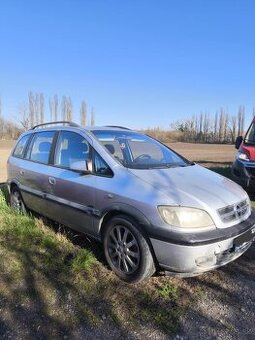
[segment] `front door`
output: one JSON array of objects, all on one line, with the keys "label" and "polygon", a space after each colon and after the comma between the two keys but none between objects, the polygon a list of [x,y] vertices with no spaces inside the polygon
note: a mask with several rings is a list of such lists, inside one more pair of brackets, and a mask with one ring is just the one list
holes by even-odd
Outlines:
[{"label": "front door", "polygon": [[94,235],[95,233],[93,226],[94,215],[95,211],[94,207],[95,197],[95,175],[85,172],[87,162],[90,158],[90,146],[86,139],[78,133],[67,131],[60,132],[56,148],[51,174],[48,178],[48,193],[47,197],[49,202],[49,210],[52,218],[79,231],[88,233]]}]

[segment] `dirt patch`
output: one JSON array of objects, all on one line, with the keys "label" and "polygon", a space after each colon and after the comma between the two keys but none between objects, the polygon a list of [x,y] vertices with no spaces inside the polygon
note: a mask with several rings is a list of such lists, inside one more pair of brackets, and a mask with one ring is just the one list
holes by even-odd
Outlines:
[{"label": "dirt patch", "polygon": [[14,141],[4,140],[0,140],[0,183],[6,181],[7,176],[6,167],[7,160],[10,154],[12,148],[14,144]]},{"label": "dirt patch", "polygon": [[233,162],[235,156],[236,150],[233,145],[211,144],[205,144],[183,143],[170,143],[166,144],[175,151],[179,153],[190,160],[200,163],[202,165],[205,163],[220,164],[224,163],[224,164]]}]

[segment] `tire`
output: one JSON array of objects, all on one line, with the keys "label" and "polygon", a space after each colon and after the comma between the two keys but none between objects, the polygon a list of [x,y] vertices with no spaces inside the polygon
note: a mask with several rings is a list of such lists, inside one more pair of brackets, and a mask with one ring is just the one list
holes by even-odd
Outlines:
[{"label": "tire", "polygon": [[119,278],[129,283],[135,283],[140,282],[146,278],[151,276],[155,271],[155,266],[148,242],[139,229],[137,228],[132,220],[125,216],[118,216],[111,219],[107,224],[104,230],[103,237],[103,245],[105,256],[109,265]]},{"label": "tire", "polygon": [[10,194],[10,204],[11,208],[18,212],[23,214],[27,213],[27,209],[26,208],[22,197],[20,192],[18,188],[13,188]]}]

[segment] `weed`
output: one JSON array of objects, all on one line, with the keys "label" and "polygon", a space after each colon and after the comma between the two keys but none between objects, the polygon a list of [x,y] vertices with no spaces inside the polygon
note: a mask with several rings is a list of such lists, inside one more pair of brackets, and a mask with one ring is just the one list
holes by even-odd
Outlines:
[{"label": "weed", "polygon": [[76,255],[72,262],[71,267],[72,267],[72,271],[77,273],[82,271],[89,272],[96,262],[95,258],[91,252],[85,249],[79,249],[79,250]]},{"label": "weed", "polygon": [[230,179],[231,179],[232,175],[231,171],[231,167],[229,166],[224,166],[220,167],[210,167],[209,169],[221,175]]},{"label": "weed", "polygon": [[173,300],[171,301],[176,301],[178,298],[179,297],[178,288],[176,285],[169,283],[166,284],[158,288],[158,292],[159,296],[164,297],[162,298]]}]

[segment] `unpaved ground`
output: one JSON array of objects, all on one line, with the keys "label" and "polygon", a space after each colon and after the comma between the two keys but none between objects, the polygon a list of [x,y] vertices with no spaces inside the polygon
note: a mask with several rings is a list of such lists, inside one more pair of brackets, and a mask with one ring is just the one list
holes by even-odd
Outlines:
[{"label": "unpaved ground", "polygon": [[182,319],[180,328],[178,334],[184,339],[225,339],[255,339],[255,257],[255,243],[247,252],[233,263],[227,265],[216,271],[207,273],[197,277],[188,279],[183,279],[190,290],[192,286],[197,290],[201,290],[200,296],[197,301],[194,307],[192,307]]},{"label": "unpaved ground", "polygon": [[170,143],[167,145],[177,152],[184,156],[190,160],[195,161],[202,164],[205,163],[219,164],[229,163],[233,162],[236,150],[233,145],[209,144],[204,144],[182,143]]},{"label": "unpaved ground", "polygon": [[[200,144],[178,143],[170,143],[169,146],[177,152],[181,154],[190,160],[196,161],[202,165],[207,165],[209,163],[215,166],[233,162],[235,151],[234,145]],[[13,141],[7,141],[3,140],[5,141],[0,141],[0,183],[5,181],[7,176],[6,173],[6,162],[14,143]]]},{"label": "unpaved ground", "polygon": [[14,141],[2,140],[0,140],[0,183],[5,181],[7,176],[6,173],[6,163],[11,150],[14,144]]}]

